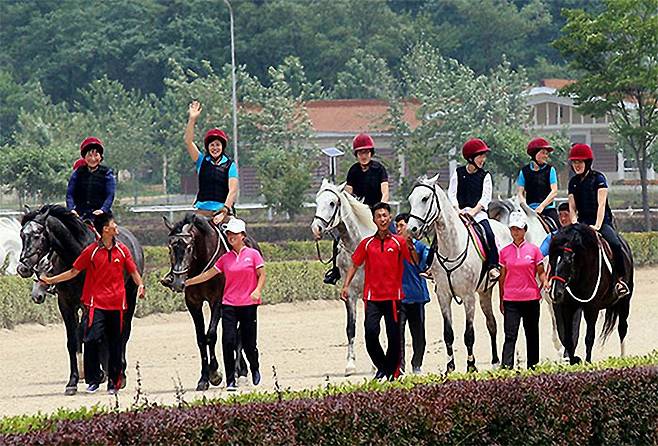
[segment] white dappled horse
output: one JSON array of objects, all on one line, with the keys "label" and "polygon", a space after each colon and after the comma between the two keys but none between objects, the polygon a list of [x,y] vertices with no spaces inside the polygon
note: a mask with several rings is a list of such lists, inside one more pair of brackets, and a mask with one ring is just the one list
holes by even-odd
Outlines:
[{"label": "white dappled horse", "polygon": [[[347,271],[352,264],[351,256],[362,239],[375,233],[377,229],[373,221],[371,212],[369,207],[344,191],[344,185],[335,185],[325,179],[316,195],[316,212],[311,225],[311,230],[315,236],[319,237],[333,230],[337,231],[340,243],[336,263],[343,279],[346,277]],[[347,363],[345,373],[347,377],[356,371],[354,347],[354,342],[356,326],[356,310],[357,302],[363,297],[363,284],[364,276],[363,269],[359,268],[349,288],[349,297],[346,303],[347,317],[347,325],[346,329],[348,340]]]},{"label": "white dappled horse", "polygon": [[[16,219],[4,217],[0,219],[0,274],[4,274],[15,275],[20,254],[22,250],[22,242],[20,236],[21,225]],[[6,268],[3,268],[6,263]]]},{"label": "white dappled horse", "polygon": [[[473,323],[477,293],[490,336],[492,353],[492,364],[496,367],[499,363],[496,343],[497,329],[492,306],[492,287],[486,279],[480,280],[484,265],[458,213],[439,184],[437,175],[431,178],[424,176],[419,178],[408,198],[411,208],[408,226],[414,236],[419,237],[435,231],[436,235],[436,256],[432,264],[432,272],[436,285],[436,294],[441,308],[444,324],[444,338],[448,357],[447,372],[454,371],[455,367],[453,352],[454,336],[452,322],[451,303],[455,297],[462,299],[466,315],[466,324],[464,338],[467,349],[467,371],[476,371],[473,349],[475,337]],[[491,221],[491,226],[499,249],[511,243],[512,239],[508,228],[496,221]]]}]

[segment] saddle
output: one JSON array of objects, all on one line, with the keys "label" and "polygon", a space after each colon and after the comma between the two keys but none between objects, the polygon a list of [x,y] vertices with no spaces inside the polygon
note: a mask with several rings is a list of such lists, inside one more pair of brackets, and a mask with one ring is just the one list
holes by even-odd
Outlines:
[{"label": "saddle", "polygon": [[472,240],[482,261],[485,261],[487,257],[487,253],[491,248],[488,243],[484,229],[472,216],[464,214],[460,214],[460,217],[468,232],[469,236]]},{"label": "saddle", "polygon": [[552,219],[552,218],[544,216],[540,214],[536,214],[539,220],[547,234],[550,234],[559,229],[560,227],[557,222]]}]

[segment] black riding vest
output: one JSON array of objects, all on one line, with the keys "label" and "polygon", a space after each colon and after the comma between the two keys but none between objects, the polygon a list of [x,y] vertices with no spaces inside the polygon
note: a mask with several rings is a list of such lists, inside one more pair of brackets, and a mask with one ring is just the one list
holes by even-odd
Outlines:
[{"label": "black riding vest", "polygon": [[101,208],[108,194],[107,187],[107,176],[110,169],[105,166],[101,165],[92,172],[85,166],[81,167],[77,169],[77,179],[73,193],[73,198],[76,210],[84,212],[89,211],[93,211]]},{"label": "black riding vest", "polygon": [[195,202],[212,201],[221,203],[225,203],[229,190],[228,182],[229,178],[229,170],[233,162],[232,159],[228,158],[228,162],[225,162],[218,165],[210,161],[204,156],[198,175],[198,192]]},{"label": "black riding vest", "polygon": [[[598,189],[596,185],[599,177],[600,173],[591,169],[590,172],[583,177],[577,175],[571,178],[569,190],[573,195],[578,215],[578,222],[594,226],[596,222],[598,207]],[[612,225],[613,221],[612,217],[612,213],[607,200],[606,201],[603,223]]]},{"label": "black riding vest", "polygon": [[460,166],[456,171],[458,180],[457,193],[457,198],[460,209],[469,208],[474,208],[478,203],[482,197],[484,179],[489,172],[479,168],[475,173],[468,173],[465,166]]},{"label": "black riding vest", "polygon": [[551,192],[550,181],[551,165],[546,165],[538,171],[533,170],[529,164],[522,168],[522,172],[524,177],[525,183],[526,202],[530,204],[533,203],[542,203],[544,200]]}]

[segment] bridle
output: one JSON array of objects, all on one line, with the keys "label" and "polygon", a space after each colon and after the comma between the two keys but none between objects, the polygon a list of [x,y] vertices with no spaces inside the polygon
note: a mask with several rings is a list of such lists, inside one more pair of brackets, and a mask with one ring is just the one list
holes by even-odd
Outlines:
[{"label": "bridle", "polygon": [[323,193],[327,192],[331,193],[337,197],[337,203],[331,216],[328,220],[319,215],[315,214],[313,218],[320,221],[325,224],[324,233],[334,228],[339,223],[334,223],[338,214],[339,209],[341,204],[340,196],[334,191],[330,189],[324,189],[319,192],[318,196]]},{"label": "bridle", "polygon": [[[201,273],[206,271],[216,262],[219,251],[223,241],[222,236],[216,228],[218,238],[218,242],[216,246],[215,250],[205,267],[202,269]],[[197,257],[194,249],[192,249],[190,260],[187,268],[179,270],[172,268],[172,275],[182,275],[188,273],[193,260]],[[184,239],[189,238],[191,242],[187,242],[186,246],[186,250],[189,245],[193,242],[194,236],[192,233],[186,233],[182,234],[175,234],[174,237],[179,237]],[[226,245],[227,250],[228,252],[228,248]]]},{"label": "bridle", "polygon": [[[421,236],[426,233],[428,229],[428,223],[434,221],[438,217],[439,211],[439,200],[434,187],[421,183],[415,185],[412,191],[418,187],[425,187],[431,190],[432,194],[432,198],[430,202],[424,217],[420,217],[411,213],[409,215],[409,219],[414,218],[420,221],[422,225],[419,232]],[[433,204],[436,204],[436,215],[432,215],[431,213],[434,207]]]}]

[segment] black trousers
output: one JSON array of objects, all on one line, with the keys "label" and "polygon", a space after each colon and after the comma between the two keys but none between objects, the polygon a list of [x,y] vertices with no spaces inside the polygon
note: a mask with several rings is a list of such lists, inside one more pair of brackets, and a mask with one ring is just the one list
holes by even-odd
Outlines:
[{"label": "black trousers", "polygon": [[618,234],[612,226],[604,223],[601,227],[599,231],[603,237],[609,244],[613,254],[614,268],[617,274],[617,277],[624,278],[626,273],[622,243]]},{"label": "black trousers", "polygon": [[[388,377],[394,377],[398,371],[400,359],[400,326],[398,314],[400,303],[399,301],[367,301],[365,304],[365,318],[364,322],[365,334],[366,348],[371,359],[378,371],[384,374]],[[387,350],[385,354],[379,341],[380,327],[380,322],[382,317],[384,318],[387,338]]]},{"label": "black trousers", "polygon": [[257,311],[258,305],[238,306],[222,305],[222,340],[223,358],[227,384],[235,381],[235,366],[237,354],[238,336],[240,336],[243,350],[252,372],[259,371],[259,362],[257,346]]},{"label": "black trousers", "polygon": [[102,379],[99,355],[104,339],[107,343],[108,359],[108,389],[118,388],[120,385],[120,378],[122,367],[121,310],[111,310],[95,309],[91,326],[85,323],[84,346],[84,355],[85,381],[89,384],[94,383],[99,384]]},{"label": "black trousers", "polygon": [[405,327],[408,321],[412,340],[413,353],[411,363],[413,368],[421,368],[426,347],[425,328],[425,303],[402,303],[400,310],[400,368],[405,369]]},{"label": "black trousers", "polygon": [[487,257],[487,262],[486,262],[488,269],[498,266],[499,262],[499,255],[497,247],[495,240],[495,237],[488,220],[485,219],[479,222],[483,228],[486,236],[488,248]]},{"label": "black trousers", "polygon": [[534,367],[539,361],[539,326],[540,304],[540,300],[534,300],[530,301],[504,301],[504,328],[505,338],[502,356],[502,366],[508,368],[513,368],[514,364],[514,356],[519,326],[522,320],[526,339],[527,363],[528,368]]}]

